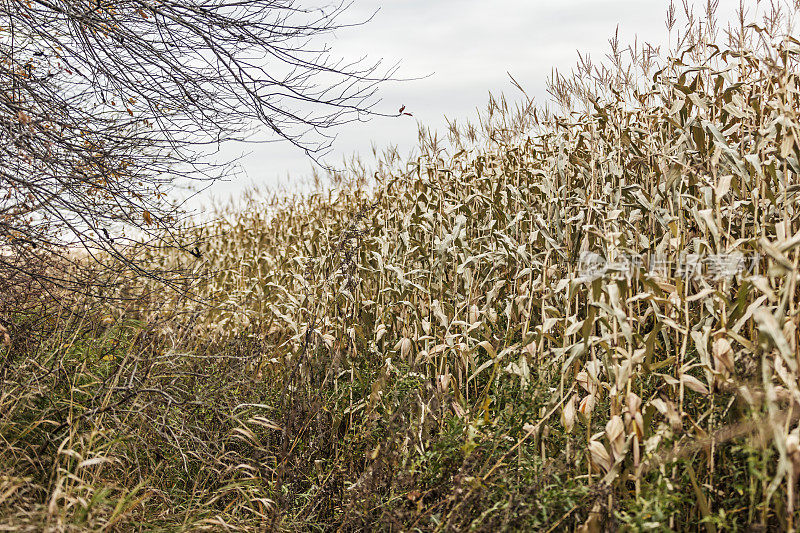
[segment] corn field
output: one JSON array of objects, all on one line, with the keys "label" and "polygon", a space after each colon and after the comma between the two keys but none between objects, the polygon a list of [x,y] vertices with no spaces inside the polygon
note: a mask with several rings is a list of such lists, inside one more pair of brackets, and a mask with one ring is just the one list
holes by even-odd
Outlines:
[{"label": "corn field", "polygon": [[0,478],[0,510],[15,527],[195,530],[598,531],[795,530],[800,524],[800,383],[798,263],[800,259],[800,45],[789,25],[800,6],[764,7],[762,18],[738,21],[727,33],[687,12],[680,32],[674,8],[667,21],[678,36],[670,53],[613,43],[608,63],[601,66],[582,61],[571,76],[556,75],[549,84],[553,100],[548,108],[493,97],[477,125],[452,126],[446,141],[422,130],[418,158],[406,161],[388,149],[374,172],[356,166],[309,195],[255,199],[186,230],[201,259],[170,249],[148,250],[152,264],[191,271],[183,291],[163,291],[155,284],[124,289],[144,295],[133,304],[109,309],[107,325],[84,334],[79,321],[65,322],[62,336],[5,365],[0,422],[5,477]]}]

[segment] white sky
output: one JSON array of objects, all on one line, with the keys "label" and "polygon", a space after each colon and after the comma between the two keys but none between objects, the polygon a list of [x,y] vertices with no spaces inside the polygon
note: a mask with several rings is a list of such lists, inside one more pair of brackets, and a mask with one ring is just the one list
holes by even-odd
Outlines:
[{"label": "white sky", "polygon": [[[608,41],[619,23],[621,43],[630,44],[635,36],[655,44],[666,43],[667,33],[664,21],[668,0],[354,0],[348,20],[360,20],[379,10],[370,23],[338,32],[332,44],[334,52],[344,57],[357,58],[365,54],[371,59],[383,58],[388,65],[401,60],[400,75],[408,77],[432,75],[424,79],[384,85],[380,91],[380,111],[395,112],[404,104],[414,117],[376,118],[367,123],[355,123],[339,128],[334,150],[326,161],[337,166],[344,158],[358,152],[370,159],[372,142],[381,148],[391,144],[398,145],[401,154],[407,154],[416,146],[418,122],[445,133],[445,116],[462,121],[476,117],[476,108],[485,109],[489,91],[515,98],[519,93],[509,81],[508,71],[540,105],[546,100],[545,81],[553,67],[568,72],[577,61],[577,51],[588,52],[596,63],[608,50]],[[249,185],[271,188],[296,187],[310,176],[311,163],[304,154],[287,143],[265,143],[228,147],[224,153],[239,155],[250,152],[240,160],[247,177],[233,182],[219,182],[202,194],[203,199],[234,197]],[[738,0],[720,0],[720,20],[730,20],[738,4]],[[693,0],[698,12],[706,0]]]}]

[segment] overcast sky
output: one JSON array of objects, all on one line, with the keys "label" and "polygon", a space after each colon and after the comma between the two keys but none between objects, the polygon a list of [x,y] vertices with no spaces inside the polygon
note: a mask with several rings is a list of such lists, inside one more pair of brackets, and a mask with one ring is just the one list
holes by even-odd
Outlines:
[{"label": "overcast sky", "polygon": [[[395,112],[403,104],[414,117],[372,119],[369,123],[356,123],[340,128],[329,162],[336,165],[353,153],[370,154],[372,142],[380,148],[394,143],[404,155],[414,148],[417,140],[418,122],[445,132],[445,116],[462,121],[476,116],[476,108],[484,109],[490,92],[516,97],[519,93],[509,81],[509,71],[540,104],[546,99],[545,80],[554,67],[568,71],[576,63],[578,50],[589,53],[596,63],[608,50],[608,41],[619,24],[621,42],[628,44],[636,36],[655,44],[666,43],[667,32],[664,22],[668,0],[355,0],[347,20],[361,20],[378,11],[368,24],[338,31],[332,42],[334,52],[344,57],[357,58],[365,54],[371,59],[383,58],[387,63],[401,62],[400,74],[409,77],[431,75],[424,79],[384,85],[381,91],[380,111]],[[304,154],[286,143],[265,143],[227,148],[225,154],[245,155],[241,162],[247,177],[233,182],[219,183],[203,194],[205,198],[234,196],[249,184],[270,187],[299,183],[310,175],[311,164]],[[732,16],[739,0],[720,0],[720,19]],[[698,11],[705,1],[695,0]]]}]

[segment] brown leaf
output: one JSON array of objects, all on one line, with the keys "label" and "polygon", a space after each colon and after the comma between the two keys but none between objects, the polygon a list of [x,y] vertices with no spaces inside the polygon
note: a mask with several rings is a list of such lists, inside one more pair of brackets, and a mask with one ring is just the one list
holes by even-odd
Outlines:
[{"label": "brown leaf", "polygon": [[714,341],[712,348],[712,353],[715,363],[715,370],[721,373],[723,369],[729,372],[734,372],[734,363],[732,358],[733,352],[730,342],[724,337],[721,337]]},{"label": "brown leaf", "polygon": [[612,463],[611,457],[602,443],[596,440],[590,440],[588,447],[592,461],[595,466],[599,466],[602,470],[606,472],[610,471]]},{"label": "brown leaf", "polygon": [[696,378],[688,374],[681,374],[681,381],[683,382],[684,386],[694,391],[707,396],[710,392],[708,388],[701,382]]},{"label": "brown leaf", "polygon": [[605,431],[615,457],[616,458],[620,457],[624,453],[625,443],[625,432],[623,420],[619,415],[615,415],[607,422]]},{"label": "brown leaf", "polygon": [[571,432],[574,426],[575,419],[576,413],[577,394],[574,394],[567,402],[564,407],[562,411],[562,423],[569,434]]},{"label": "brown leaf", "polygon": [[580,413],[587,417],[591,414],[596,404],[595,396],[590,394],[581,400],[578,409]]}]

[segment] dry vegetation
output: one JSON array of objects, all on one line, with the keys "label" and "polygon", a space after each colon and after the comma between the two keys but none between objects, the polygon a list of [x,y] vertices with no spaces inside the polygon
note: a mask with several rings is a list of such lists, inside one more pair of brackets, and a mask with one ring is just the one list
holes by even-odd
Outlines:
[{"label": "dry vegetation", "polygon": [[[113,309],[103,323],[64,320],[55,333],[24,347],[12,330],[2,369],[0,510],[4,527],[24,530],[117,529],[485,531],[500,530],[789,530],[799,525],[797,494],[800,465],[799,313],[800,194],[800,44],[787,24],[800,6],[763,7],[726,33],[687,14],[685,28],[670,15],[675,50],[660,57],[647,47],[622,49],[616,40],[605,68],[583,61],[572,77],[555,76],[550,86],[558,111],[492,100],[478,127],[452,127],[447,151],[430,135],[421,135],[419,159],[404,161],[388,151],[374,176],[355,168],[334,187],[296,198],[255,201],[191,232],[203,260],[180,253],[148,251],[154,265],[195,269],[183,292],[149,289],[137,305]],[[718,260],[734,256],[748,261],[732,275],[712,271]],[[587,261],[599,255],[617,266],[587,277]],[[704,275],[690,275],[693,253],[705,263]],[[645,259],[632,267],[622,260],[638,255]]]}]

